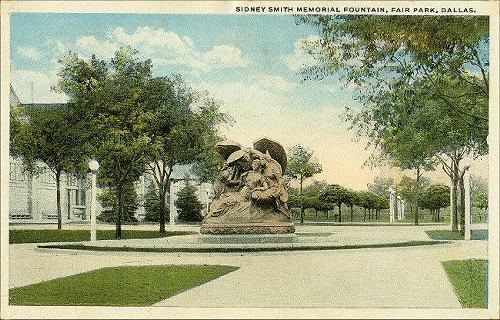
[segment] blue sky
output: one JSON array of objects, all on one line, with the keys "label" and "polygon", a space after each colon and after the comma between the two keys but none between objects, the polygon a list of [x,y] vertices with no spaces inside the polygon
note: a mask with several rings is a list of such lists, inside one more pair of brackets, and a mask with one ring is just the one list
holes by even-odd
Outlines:
[{"label": "blue sky", "polygon": [[22,102],[31,102],[31,82],[33,82],[33,102],[65,102],[65,97],[50,91],[50,86],[57,82],[58,59],[72,50],[85,58],[93,54],[108,61],[119,46],[129,45],[138,50],[142,59],[152,58],[155,76],[180,73],[193,88],[209,91],[211,96],[222,101],[222,111],[229,113],[235,120],[234,126],[221,128],[224,135],[247,146],[262,136],[274,138],[288,148],[299,143],[314,150],[325,171],[316,178],[358,189],[366,189],[366,185],[378,174],[389,174],[395,170],[387,168],[372,169],[362,166],[370,153],[364,149],[365,141],[353,142],[354,134],[348,130],[348,124],[340,120],[345,107],[361,108],[353,98],[354,90],[334,76],[320,81],[302,82],[298,70],[305,65],[314,65],[314,60],[301,48],[301,41],[317,38],[318,32],[312,26],[296,25],[293,17],[289,15],[176,15],[154,14],[78,14],[56,13],[12,13],[11,18],[11,82]]}]

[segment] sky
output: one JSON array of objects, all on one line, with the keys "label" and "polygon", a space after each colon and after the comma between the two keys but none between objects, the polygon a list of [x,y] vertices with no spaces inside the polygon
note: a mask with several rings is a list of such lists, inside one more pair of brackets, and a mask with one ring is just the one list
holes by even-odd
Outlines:
[{"label": "sky", "polygon": [[[342,116],[346,107],[357,110],[363,107],[354,99],[357,90],[334,75],[322,80],[302,81],[299,71],[303,67],[316,63],[301,47],[301,42],[318,37],[318,30],[311,26],[297,25],[291,15],[198,15],[133,14],[30,13],[12,13],[11,18],[11,83],[22,103],[66,102],[67,98],[50,90],[57,81],[58,59],[72,51],[86,59],[93,54],[108,61],[119,47],[128,45],[138,50],[140,59],[152,59],[154,76],[162,76],[174,73],[181,74],[192,88],[209,91],[210,96],[221,101],[221,110],[235,119],[233,125],[220,128],[224,136],[247,147],[263,136],[279,141],[287,149],[298,144],[310,148],[324,170],[314,178],[364,191],[376,176],[402,176],[398,169],[386,167],[372,168],[364,165],[371,152],[365,149],[366,139],[357,139]],[[473,167],[473,173],[487,178],[487,159],[480,159]],[[448,183],[448,177],[438,167],[438,171],[425,174],[436,183]]]}]

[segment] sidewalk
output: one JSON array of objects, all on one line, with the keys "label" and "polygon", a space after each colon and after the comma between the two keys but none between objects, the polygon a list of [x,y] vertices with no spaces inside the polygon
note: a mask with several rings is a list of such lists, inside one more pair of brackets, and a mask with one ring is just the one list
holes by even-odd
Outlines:
[{"label": "sidewalk", "polygon": [[154,306],[199,307],[323,307],[346,308],[382,307],[405,308],[462,308],[440,263],[445,260],[471,258],[485,258],[485,252],[478,243],[470,247],[450,246],[413,248],[369,249],[316,253],[266,256],[254,261],[247,261],[244,268],[208,283],[158,303]]},{"label": "sidewalk", "polygon": [[[297,252],[206,254],[183,253],[179,254],[84,252],[76,254],[34,251],[36,244],[23,244],[9,245],[10,257],[9,287],[16,287],[110,266],[133,265],[181,264],[220,264],[241,267],[237,271],[158,303],[157,306],[212,307],[392,307],[461,308],[440,262],[453,259],[487,258],[487,241],[458,241],[451,244],[419,247]],[[350,233],[352,237],[363,237],[364,233],[374,232],[371,237],[383,237],[390,229],[369,227],[348,229],[341,227],[343,236]],[[391,231],[403,238],[425,234],[423,229],[402,227]],[[308,227],[300,232],[337,232],[339,227]]]}]

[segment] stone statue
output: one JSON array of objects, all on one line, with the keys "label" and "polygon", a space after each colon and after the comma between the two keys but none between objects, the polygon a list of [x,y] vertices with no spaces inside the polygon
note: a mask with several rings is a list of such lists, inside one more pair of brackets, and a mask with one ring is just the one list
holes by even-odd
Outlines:
[{"label": "stone statue", "polygon": [[215,148],[226,160],[214,182],[214,189],[215,197],[209,208],[209,212],[205,217],[200,231],[204,234],[260,234],[293,233],[295,229],[287,205],[288,195],[283,177],[283,173],[286,168],[287,162],[286,154],[281,144],[266,138],[254,142],[254,148],[243,148],[235,142],[227,140],[218,143]]}]

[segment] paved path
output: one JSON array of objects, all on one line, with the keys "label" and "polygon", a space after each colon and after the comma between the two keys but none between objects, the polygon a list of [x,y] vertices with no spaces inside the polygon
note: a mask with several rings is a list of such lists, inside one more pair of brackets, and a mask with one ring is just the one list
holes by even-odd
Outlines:
[{"label": "paved path", "polygon": [[457,245],[449,245],[438,248],[434,247],[348,250],[283,255],[273,254],[247,260],[242,268],[235,272],[156,304],[156,306],[243,307],[369,307],[460,308],[460,304],[440,262],[451,259],[486,258],[486,248],[483,244],[475,243],[467,246]]},{"label": "paved path", "polygon": [[[10,277],[9,287],[16,287],[109,266],[169,264],[220,264],[238,266],[239,270],[156,304],[158,306],[211,307],[397,307],[460,308],[459,302],[439,262],[454,259],[487,258],[487,241],[458,241],[447,245],[416,247],[297,252],[210,254],[189,253],[175,254],[141,253],[100,253],[84,252],[76,254],[34,251],[36,244],[9,245],[10,261]],[[300,232],[336,232],[361,238],[369,235],[376,238],[391,233],[406,239],[422,239],[425,227],[304,227]]]}]

